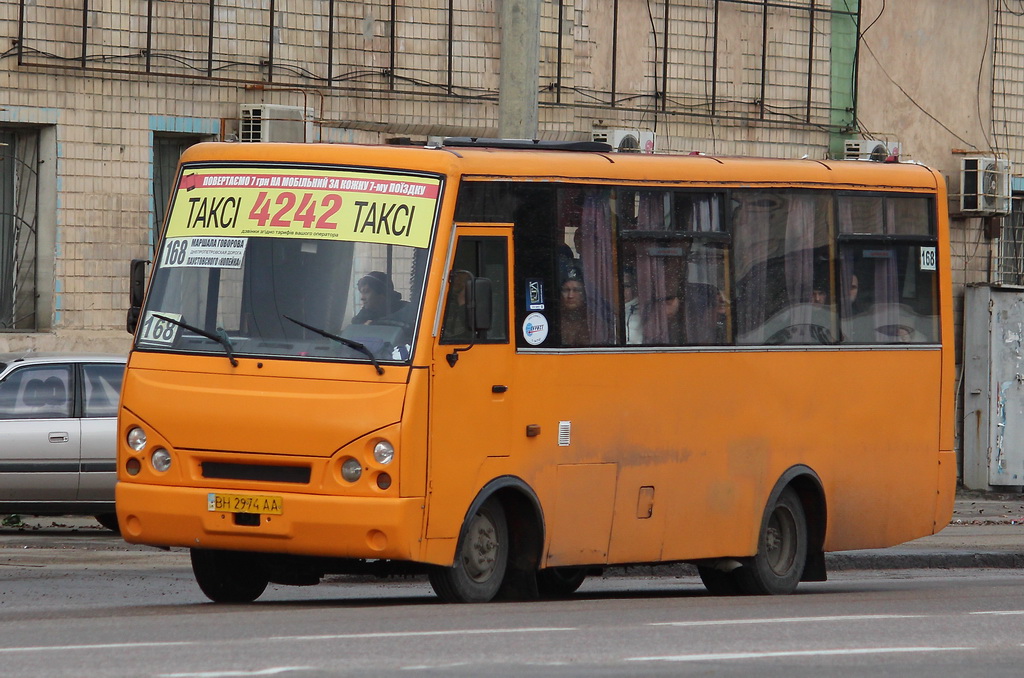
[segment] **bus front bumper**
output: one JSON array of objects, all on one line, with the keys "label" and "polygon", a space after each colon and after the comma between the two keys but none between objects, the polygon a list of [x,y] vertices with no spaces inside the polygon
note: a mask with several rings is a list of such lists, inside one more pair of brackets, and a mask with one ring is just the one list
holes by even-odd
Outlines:
[{"label": "bus front bumper", "polygon": [[[116,487],[116,507],[123,537],[127,542],[163,547],[193,547],[343,558],[418,560],[424,505],[423,498],[344,497],[278,492],[244,492],[206,488],[181,488],[119,482]],[[210,510],[210,493],[273,496],[281,501],[281,514],[242,514]]]}]

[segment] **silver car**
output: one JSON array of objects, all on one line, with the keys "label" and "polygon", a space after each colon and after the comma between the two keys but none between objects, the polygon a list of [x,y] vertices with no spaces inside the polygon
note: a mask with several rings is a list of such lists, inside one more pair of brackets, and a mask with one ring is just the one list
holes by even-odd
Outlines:
[{"label": "silver car", "polygon": [[0,354],[0,514],[63,515],[70,514],[93,515],[106,527],[117,530],[114,505],[114,487],[116,480],[116,418],[126,357],[117,355],[65,353],[25,353],[21,354]]}]

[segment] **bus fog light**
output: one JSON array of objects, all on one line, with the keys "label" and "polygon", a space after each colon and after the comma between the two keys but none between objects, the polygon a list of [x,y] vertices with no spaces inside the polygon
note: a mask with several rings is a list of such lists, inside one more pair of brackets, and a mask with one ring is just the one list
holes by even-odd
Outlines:
[{"label": "bus fog light", "polygon": [[344,479],[349,482],[357,482],[361,476],[363,470],[357,459],[349,458],[341,465],[341,474]]},{"label": "bus fog light", "polygon": [[159,472],[166,472],[171,466],[171,456],[169,452],[163,448],[159,448],[154,451],[151,457],[151,464],[154,469]]},{"label": "bus fog light", "polygon": [[141,469],[141,462],[136,458],[132,457],[127,460],[125,464],[125,469],[128,475],[133,476],[138,475]]},{"label": "bus fog light", "polygon": [[138,452],[143,450],[147,443],[147,437],[145,431],[139,427],[134,427],[127,433],[127,443],[130,448]]},{"label": "bus fog light", "polygon": [[394,459],[394,449],[391,443],[385,440],[382,440],[375,445],[373,452],[374,459],[381,465],[387,465]]},{"label": "bus fog light", "polygon": [[384,490],[389,489],[392,483],[392,479],[389,473],[380,473],[377,477],[376,481],[379,489]]}]

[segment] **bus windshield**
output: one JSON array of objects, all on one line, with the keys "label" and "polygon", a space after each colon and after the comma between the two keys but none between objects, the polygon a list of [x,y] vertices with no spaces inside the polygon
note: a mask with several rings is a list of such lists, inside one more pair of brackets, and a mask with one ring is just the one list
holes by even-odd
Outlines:
[{"label": "bus windshield", "polygon": [[[195,170],[185,167],[173,205],[135,345],[139,349],[249,357],[270,356],[376,362],[407,362],[411,355],[440,183],[436,178],[383,182],[380,176],[332,169],[319,171],[272,168],[203,168]],[[426,197],[388,194],[379,186],[392,186],[394,191],[427,193]],[[258,186],[283,175],[293,178],[282,186]],[[299,190],[286,190],[288,183],[300,184]]]}]

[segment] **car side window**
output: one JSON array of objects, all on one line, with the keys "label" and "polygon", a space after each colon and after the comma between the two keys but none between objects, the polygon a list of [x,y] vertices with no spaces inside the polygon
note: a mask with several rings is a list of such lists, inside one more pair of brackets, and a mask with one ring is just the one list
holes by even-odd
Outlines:
[{"label": "car side window", "polygon": [[96,364],[83,364],[84,393],[85,397],[83,417],[116,417],[120,392],[125,366],[118,363],[98,363]]},{"label": "car side window", "polygon": [[0,418],[10,419],[69,418],[72,414],[71,366],[67,365],[49,365],[26,367],[13,371],[0,385]]}]

